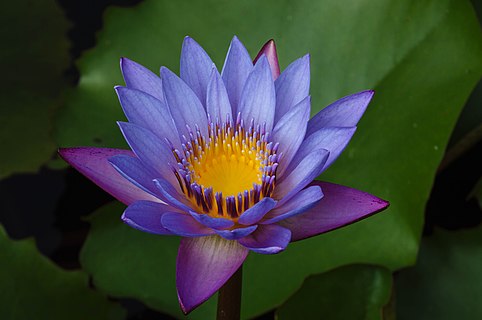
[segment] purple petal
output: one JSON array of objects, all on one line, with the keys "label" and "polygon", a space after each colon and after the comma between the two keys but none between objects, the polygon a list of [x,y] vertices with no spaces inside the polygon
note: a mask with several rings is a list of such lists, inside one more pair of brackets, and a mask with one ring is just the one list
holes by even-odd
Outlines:
[{"label": "purple petal", "polygon": [[166,203],[175,207],[184,212],[189,212],[193,210],[190,204],[187,200],[184,195],[179,194],[179,192],[168,182],[164,180],[160,179],[154,179],[154,183],[163,199]]},{"label": "purple petal", "polygon": [[161,222],[163,227],[170,231],[174,234],[185,237],[197,237],[209,235],[214,233],[213,230],[202,225],[186,213],[171,212],[167,212],[162,215]]},{"label": "purple petal", "polygon": [[228,240],[236,240],[247,236],[252,233],[257,229],[258,225],[252,225],[252,226],[233,229],[234,230],[214,230],[217,234],[224,238]]},{"label": "purple petal", "polygon": [[166,138],[178,147],[180,144],[179,136],[168,107],[165,103],[142,91],[118,86],[115,89],[127,119],[132,123],[143,127],[149,130],[157,136],[162,141]]},{"label": "purple petal", "polygon": [[356,130],[356,127],[327,127],[319,130],[309,136],[304,140],[291,161],[286,171],[288,172],[294,169],[298,163],[304,159],[309,153],[315,150],[324,149],[328,150],[330,153],[328,159],[325,164],[322,171],[326,170],[338,157],[342,152],[350,141]]},{"label": "purple petal", "polygon": [[248,236],[238,240],[240,244],[252,251],[263,254],[274,254],[284,250],[290,242],[291,238],[291,234],[290,230],[285,228],[278,225],[273,224],[271,225],[259,225],[258,229],[255,232]]},{"label": "purple petal", "polygon": [[172,233],[161,225],[161,219],[164,214],[170,211],[170,207],[164,204],[148,201],[137,201],[129,206],[124,212],[121,218],[128,225],[139,230],[155,234],[167,235],[171,235]]},{"label": "purple petal", "polygon": [[316,205],[323,197],[322,189],[318,186],[311,186],[299,192],[284,204],[281,206],[269,212],[264,218],[261,224],[271,224],[288,218],[302,213]]},{"label": "purple petal", "polygon": [[273,198],[266,197],[247,210],[239,217],[238,222],[244,225],[251,225],[256,223],[260,220],[273,208],[274,208],[277,202]]},{"label": "purple petal", "polygon": [[367,193],[347,187],[330,183],[317,181],[313,181],[312,185],[317,185],[321,187],[324,193],[324,198],[314,207],[302,214],[279,222],[279,224],[291,230],[292,232],[292,241],[300,240],[333,230],[366,218],[386,208],[390,203]]},{"label": "purple petal", "polygon": [[185,125],[188,125],[193,131],[198,126],[202,134],[206,136],[207,132],[207,119],[205,109],[196,95],[188,85],[167,68],[163,67],[161,69],[161,74],[165,96],[174,121],[178,130],[179,134],[189,137],[189,132]]},{"label": "purple petal", "polygon": [[368,90],[347,96],[338,100],[326,107],[317,114],[309,121],[306,135],[308,136],[314,132],[324,127],[352,127],[356,125],[365,111],[374,94],[374,91]]},{"label": "purple petal", "polygon": [[206,100],[206,91],[210,77],[211,71],[214,64],[208,55],[200,45],[190,37],[185,37],[182,47],[180,65],[180,77],[185,83],[189,85],[192,90],[198,97],[201,103],[205,104]]},{"label": "purple petal", "polygon": [[222,79],[218,72],[216,68],[213,67],[209,83],[207,87],[206,108],[207,112],[211,117],[212,121],[216,121],[217,118],[221,121],[225,121],[228,115],[230,120],[232,120],[232,112],[231,107],[226,89]]},{"label": "purple petal", "polygon": [[143,190],[157,197],[159,193],[152,179],[158,178],[156,173],[146,168],[138,158],[132,156],[122,155],[118,155],[109,158],[108,160],[111,164],[124,178]]},{"label": "purple petal", "polygon": [[201,214],[191,211],[189,212],[191,216],[200,223],[207,227],[214,229],[225,229],[234,226],[234,222],[231,220],[223,218],[220,218],[212,217],[207,214]]},{"label": "purple petal", "polygon": [[237,114],[237,109],[245,83],[253,68],[253,65],[249,54],[244,46],[235,35],[231,42],[222,71],[222,78],[226,87],[232,109],[232,115]]},{"label": "purple petal", "polygon": [[295,155],[298,149],[302,143],[305,135],[307,124],[310,114],[311,98],[308,96],[283,116],[276,124],[272,133],[272,140],[280,143],[279,150],[282,154],[280,169],[277,175],[281,176]]},{"label": "purple petal", "polygon": [[310,83],[310,55],[306,55],[303,57],[296,60],[287,67],[275,82],[276,96],[276,106],[275,123],[285,114],[301,101],[307,97],[309,93]]},{"label": "purple petal", "polygon": [[161,78],[151,71],[143,66],[133,61],[126,58],[121,58],[120,64],[122,73],[127,87],[143,91],[153,96],[161,101],[164,101],[163,91]]},{"label": "purple petal", "polygon": [[244,261],[249,251],[245,248],[241,246],[235,241],[226,240],[216,235],[214,236],[195,238],[183,238],[180,245],[177,260],[177,265],[176,280],[179,302],[184,313],[186,314],[205,301],[219,289],[238,269]]},{"label": "purple petal", "polygon": [[163,178],[175,185],[178,183],[172,171],[171,166],[177,164],[172,152],[165,143],[148,130],[144,128],[134,124],[123,122],[117,122],[127,142],[133,151],[146,167],[156,171]]},{"label": "purple petal", "polygon": [[256,63],[263,54],[266,55],[267,58],[269,62],[270,67],[272,74],[273,80],[276,80],[280,75],[280,70],[277,53],[276,47],[275,43],[273,39],[272,39],[267,42],[266,42],[257,55],[253,62],[254,63]]},{"label": "purple petal", "polygon": [[266,122],[266,129],[269,133],[273,127],[276,100],[274,85],[267,58],[263,55],[259,60],[254,67],[245,84],[238,109],[245,123],[249,124],[253,118],[256,125],[257,124],[263,125]]},{"label": "purple petal", "polygon": [[109,158],[116,155],[124,155],[135,156],[130,150],[82,147],[76,148],[65,148],[59,149],[60,156],[73,167],[96,184],[121,202],[127,205],[139,200],[160,201],[148,193],[137,187],[120,175],[108,161]]},{"label": "purple petal", "polygon": [[279,199],[279,206],[285,203],[312,181],[321,173],[324,165],[329,155],[329,151],[322,149],[311,151],[302,161],[301,161],[295,169],[285,175],[276,187],[274,194],[274,198]]}]

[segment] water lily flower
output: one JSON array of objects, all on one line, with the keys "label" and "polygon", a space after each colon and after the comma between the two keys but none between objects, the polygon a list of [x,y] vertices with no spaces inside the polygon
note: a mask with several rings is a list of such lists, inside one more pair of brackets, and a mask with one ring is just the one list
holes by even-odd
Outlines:
[{"label": "water lily flower", "polygon": [[310,119],[310,56],[306,55],[293,62],[281,74],[273,40],[267,43],[253,62],[243,44],[235,36],[231,42],[221,74],[201,46],[190,37],[186,37],[182,47],[179,76],[162,66],[159,76],[137,63],[126,58],[121,58],[121,67],[126,86],[114,87],[128,122],[117,122],[132,151],[89,147],[67,148],[59,150],[62,157],[75,168],[127,206],[121,219],[130,226],[143,231],[163,235],[177,235],[182,237],[178,253],[176,281],[179,300],[182,310],[187,313],[206,300],[222,286],[243,263],[249,251],[264,254],[274,254],[284,250],[291,241],[297,241],[344,226],[369,216],[387,207],[387,202],[367,193],[343,186],[314,180],[335,161],[353,136],[357,124],[373,95],[374,91],[364,91],[343,98],[331,104]]}]

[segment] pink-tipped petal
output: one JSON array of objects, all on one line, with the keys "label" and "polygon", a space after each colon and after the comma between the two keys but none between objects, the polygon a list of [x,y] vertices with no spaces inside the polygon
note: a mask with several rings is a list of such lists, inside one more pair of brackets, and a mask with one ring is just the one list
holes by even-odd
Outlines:
[{"label": "pink-tipped petal", "polygon": [[179,301],[181,306],[182,311],[186,314],[208,299],[212,295],[234,274],[244,261],[249,251],[235,241],[226,240],[217,235],[197,238],[182,238],[178,253],[177,264],[176,281]]},{"label": "pink-tipped petal", "polygon": [[117,199],[127,205],[139,200],[146,200],[159,202],[160,200],[139,188],[130,182],[117,172],[115,168],[109,163],[108,159],[117,155],[122,155],[135,156],[130,150],[86,147],[78,147],[76,148],[65,148],[59,149],[59,153],[63,159],[88,178],[100,187]]},{"label": "pink-tipped petal", "polygon": [[277,53],[275,42],[272,38],[269,41],[265,43],[257,55],[253,62],[255,64],[263,54],[266,55],[267,59],[268,59],[273,79],[276,80],[280,75],[280,70]]},{"label": "pink-tipped petal", "polygon": [[322,188],[324,195],[323,199],[317,203],[314,207],[302,214],[280,221],[278,224],[291,230],[292,234],[292,241],[297,241],[336,229],[363,219],[368,217],[388,207],[388,202],[372,195],[358,190],[343,186],[325,182],[317,181],[313,181],[312,185],[317,185]]}]

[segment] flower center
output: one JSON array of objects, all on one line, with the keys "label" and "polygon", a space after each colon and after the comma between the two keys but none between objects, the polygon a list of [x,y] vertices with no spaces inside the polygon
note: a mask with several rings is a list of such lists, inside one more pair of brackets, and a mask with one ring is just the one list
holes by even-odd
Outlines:
[{"label": "flower center", "polygon": [[209,119],[208,136],[204,137],[197,127],[194,133],[191,129],[188,137],[183,137],[182,152],[173,148],[173,153],[178,163],[178,167],[173,170],[181,189],[200,212],[206,213],[214,217],[220,217],[235,218],[265,197],[270,196],[274,189],[279,157],[277,154],[278,144],[269,141],[269,133],[260,125],[255,126],[253,120],[247,128],[238,115],[235,125],[229,119],[224,122],[217,121],[212,123]]}]

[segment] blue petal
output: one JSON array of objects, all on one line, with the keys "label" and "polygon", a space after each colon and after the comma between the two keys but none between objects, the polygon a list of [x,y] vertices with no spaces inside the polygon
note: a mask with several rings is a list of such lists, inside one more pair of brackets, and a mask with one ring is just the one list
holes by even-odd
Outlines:
[{"label": "blue petal", "polygon": [[307,136],[315,132],[324,127],[352,127],[356,125],[365,111],[374,94],[374,91],[368,90],[347,96],[334,102],[316,114],[308,123]]},{"label": "blue petal", "polygon": [[210,77],[211,71],[214,64],[208,55],[200,45],[190,37],[185,37],[182,47],[180,65],[180,77],[185,83],[189,85],[192,90],[198,97],[202,104],[205,105],[206,99],[206,91]]},{"label": "blue petal", "polygon": [[272,140],[279,143],[279,152],[282,153],[281,163],[279,168],[278,175],[281,176],[295,155],[298,149],[302,143],[305,135],[307,124],[310,114],[311,98],[308,96],[284,115],[276,124],[272,133]]},{"label": "blue petal", "polygon": [[318,150],[315,150],[309,153],[298,165],[294,170],[286,174],[281,181],[277,185],[273,197],[279,200],[279,206],[285,203],[316,178],[322,171],[324,165],[328,158],[329,154],[327,150],[322,149]]},{"label": "blue petal", "polygon": [[324,166],[322,171],[326,170],[339,156],[348,144],[356,130],[356,127],[329,127],[321,129],[307,137],[302,143],[296,154],[287,168],[286,172],[289,172],[295,168],[297,164],[301,161],[311,152],[315,150],[324,149],[328,150],[330,154]]},{"label": "blue petal", "polygon": [[276,122],[293,107],[308,96],[310,85],[310,55],[306,55],[303,57],[296,60],[287,67],[281,74],[275,83],[276,93],[276,107],[275,122]]},{"label": "blue petal", "polygon": [[145,166],[157,172],[163,178],[174,184],[178,184],[177,180],[174,175],[171,166],[178,164],[171,151],[167,146],[167,144],[158,139],[155,135],[145,128],[130,123],[122,122],[118,122],[118,123],[125,138],[132,150]]},{"label": "blue petal", "polygon": [[258,225],[253,225],[251,226],[242,228],[238,228],[231,230],[214,230],[217,234],[228,240],[236,240],[247,236],[255,231],[258,227]]},{"label": "blue petal", "polygon": [[185,213],[167,212],[162,216],[161,221],[163,227],[175,234],[180,236],[189,237],[197,237],[202,236],[209,235],[214,233],[214,231],[202,225],[194,219],[189,215]]},{"label": "blue petal", "polygon": [[311,186],[299,192],[284,204],[278,208],[276,208],[268,213],[260,223],[263,224],[271,224],[294,216],[302,213],[310,209],[314,206],[323,198],[323,194],[321,188],[318,186]]},{"label": "blue petal", "polygon": [[156,172],[154,172],[148,168],[146,168],[138,158],[125,155],[118,155],[109,158],[108,160],[115,169],[126,179],[132,183],[136,186],[149,193],[157,197],[158,197],[159,193],[153,181],[153,179],[157,178]]},{"label": "blue petal", "polygon": [[129,206],[124,212],[121,218],[128,225],[139,230],[151,233],[165,235],[171,235],[172,232],[164,228],[161,223],[161,219],[164,214],[170,211],[170,207],[164,204],[150,201],[137,201]]},{"label": "blue petal", "polygon": [[237,111],[243,88],[247,79],[253,68],[253,64],[249,54],[244,46],[235,35],[231,42],[222,71],[222,78],[225,84],[232,109],[232,113],[233,115],[237,114]]},{"label": "blue petal", "polygon": [[165,96],[172,116],[180,135],[189,136],[189,132],[185,125],[188,125],[194,131],[196,126],[197,125],[205,137],[207,134],[207,120],[206,113],[203,106],[198,98],[188,85],[167,68],[163,67],[161,69],[161,74]]},{"label": "blue petal", "polygon": [[278,225],[273,224],[271,225],[259,225],[257,230],[250,235],[240,239],[238,241],[240,244],[252,251],[263,254],[274,254],[284,250],[290,242],[291,238],[291,231],[285,228]]},{"label": "blue petal", "polygon": [[231,220],[223,218],[220,218],[212,217],[207,214],[201,214],[191,211],[190,212],[191,216],[195,219],[200,223],[207,227],[215,229],[225,229],[234,226],[234,222]]},{"label": "blue petal", "polygon": [[126,58],[121,58],[121,70],[127,87],[143,91],[153,96],[161,101],[165,100],[164,99],[162,84],[161,78],[151,71],[143,66],[133,61]]},{"label": "blue petal", "polygon": [[256,223],[260,220],[273,208],[274,208],[277,202],[273,198],[266,197],[244,212],[241,215],[238,220],[239,223],[245,225],[251,225]]},{"label": "blue petal", "polygon": [[232,113],[231,107],[226,89],[224,84],[219,73],[216,68],[213,67],[209,83],[207,87],[206,108],[208,113],[213,121],[217,119],[224,122],[229,114],[229,120],[232,120]]},{"label": "blue petal", "polygon": [[276,101],[274,84],[269,64],[266,56],[262,56],[256,64],[253,70],[246,81],[241,97],[240,103],[238,107],[238,112],[241,112],[242,119],[244,119],[245,124],[249,124],[253,118],[255,123],[262,125],[266,122],[266,130],[270,133],[273,127]]},{"label": "blue petal", "polygon": [[166,203],[175,207],[179,209],[184,212],[189,212],[193,210],[191,207],[190,203],[186,200],[184,195],[179,194],[179,192],[171,185],[167,181],[160,179],[154,179],[154,183],[163,199]]},{"label": "blue petal", "polygon": [[162,141],[166,138],[176,146],[180,145],[179,136],[168,107],[165,103],[142,91],[118,86],[115,89],[125,114],[129,122],[136,124],[150,130],[153,133]]}]

